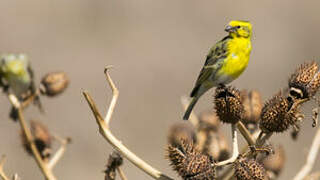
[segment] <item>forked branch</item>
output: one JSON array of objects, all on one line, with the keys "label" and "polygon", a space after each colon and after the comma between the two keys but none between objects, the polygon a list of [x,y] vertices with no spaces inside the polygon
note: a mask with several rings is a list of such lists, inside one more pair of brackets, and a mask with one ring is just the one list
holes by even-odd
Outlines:
[{"label": "forked branch", "polygon": [[88,92],[84,91],[83,94],[92,111],[93,114],[99,127],[100,134],[120,153],[127,159],[143,171],[155,179],[162,180],[172,180],[172,178],[170,178],[148,164],[132,152],[117,139],[112,133],[109,128],[109,124],[116,104],[119,93],[119,92],[112,80],[108,72],[110,66],[105,68],[105,74],[108,82],[111,88],[113,95],[111,102],[104,120],[102,117],[94,101]]}]

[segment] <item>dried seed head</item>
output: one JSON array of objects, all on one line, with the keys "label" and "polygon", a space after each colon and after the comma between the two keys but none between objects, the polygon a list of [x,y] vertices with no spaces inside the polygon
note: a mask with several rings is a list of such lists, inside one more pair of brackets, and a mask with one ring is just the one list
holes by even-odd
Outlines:
[{"label": "dried seed head", "polygon": [[[46,126],[41,123],[37,121],[33,121],[33,119],[30,123],[31,128],[31,132],[34,138],[34,142],[43,159],[45,159],[49,158],[51,154],[51,150],[52,138]],[[24,146],[26,151],[31,155],[32,155],[32,151],[30,146],[24,134],[22,133],[21,132],[21,137],[23,145]]]},{"label": "dried seed head", "polygon": [[220,121],[215,112],[211,111],[205,111],[201,113],[199,117],[199,129],[209,131],[217,131],[219,129],[220,125]]},{"label": "dried seed head", "polygon": [[53,73],[49,73],[44,76],[41,81],[41,85],[40,89],[42,94],[52,97],[57,95],[61,93],[66,89],[69,84],[69,79],[66,74],[65,72],[51,72]]},{"label": "dried seed head", "polygon": [[287,98],[283,97],[281,92],[280,92],[267,102],[266,103],[262,109],[260,125],[261,130],[266,133],[269,132],[282,132],[286,130],[291,126],[289,125],[294,125],[297,121],[297,115],[299,112],[298,107],[300,106],[293,106],[293,102],[289,101]]},{"label": "dried seed head", "polygon": [[116,169],[123,164],[123,159],[120,154],[115,151],[113,153],[109,155],[109,157],[106,167],[107,167],[105,171],[104,170],[105,174],[105,180],[115,180],[116,178]]},{"label": "dried seed head", "polygon": [[262,164],[267,171],[271,171],[272,172],[277,176],[279,175],[284,166],[286,160],[284,148],[280,145],[279,146],[278,145],[274,151],[274,154],[271,154],[262,160]]},{"label": "dried seed head", "polygon": [[169,130],[168,135],[168,143],[173,146],[177,146],[181,145],[181,139],[186,139],[189,141],[196,142],[197,140],[197,138],[194,126],[188,121],[184,121],[182,122],[178,122],[172,125]]},{"label": "dried seed head", "polygon": [[236,123],[241,119],[242,119],[244,111],[244,108],[241,101],[240,92],[236,89],[232,87],[228,86],[230,87],[219,87],[216,89],[215,98],[215,106],[216,112],[219,118],[222,122],[229,123]]},{"label": "dried seed head", "polygon": [[247,125],[250,124],[258,124],[260,119],[260,116],[263,104],[262,105],[262,101],[260,93],[257,91],[253,90],[249,92],[245,90],[242,90],[241,93],[241,97],[244,108],[244,116],[242,120],[243,123]]},{"label": "dried seed head", "polygon": [[171,161],[171,165],[175,171],[177,171],[180,176],[185,180],[206,180],[210,179],[214,180],[215,178],[215,174],[214,165],[210,157],[201,153],[196,149],[195,149],[194,145],[192,141],[185,140],[181,140],[181,146],[176,146],[169,145],[167,150],[168,152],[167,158]]},{"label": "dried seed head", "polygon": [[320,73],[318,64],[314,61],[310,63],[305,63],[301,65],[296,70],[291,76],[289,80],[290,95],[295,97],[296,98],[309,98],[315,95],[317,91],[320,86]]},{"label": "dried seed head", "polygon": [[262,165],[257,162],[253,159],[248,159],[244,157],[240,156],[239,156],[237,160],[234,162],[235,174],[238,180],[267,180],[269,179],[267,175],[266,176],[266,172]]}]

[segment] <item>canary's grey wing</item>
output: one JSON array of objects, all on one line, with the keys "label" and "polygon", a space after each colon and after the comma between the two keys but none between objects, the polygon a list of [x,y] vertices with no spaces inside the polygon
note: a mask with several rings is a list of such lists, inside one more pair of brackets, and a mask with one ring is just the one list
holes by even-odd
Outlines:
[{"label": "canary's grey wing", "polygon": [[4,93],[8,92],[9,86],[5,79],[5,74],[2,67],[4,66],[4,64],[3,55],[0,55],[0,88],[2,88],[3,92],[6,92]]},{"label": "canary's grey wing", "polygon": [[222,65],[224,60],[227,56],[228,54],[227,49],[227,45],[229,41],[232,38],[229,36],[227,36],[217,43],[210,49],[209,54],[208,54],[204,65],[199,75],[194,88],[192,91],[190,96],[192,97],[196,96],[197,93],[200,87],[211,75],[216,73],[218,69],[220,69]]}]

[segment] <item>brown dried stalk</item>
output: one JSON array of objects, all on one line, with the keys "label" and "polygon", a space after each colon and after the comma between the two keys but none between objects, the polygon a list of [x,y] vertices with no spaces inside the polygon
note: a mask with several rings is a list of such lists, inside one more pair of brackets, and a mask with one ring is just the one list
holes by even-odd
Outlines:
[{"label": "brown dried stalk", "polygon": [[33,156],[35,159],[37,164],[45,177],[46,180],[56,180],[56,178],[49,167],[48,166],[43,160],[35,144],[33,139],[34,139],[29,128],[28,127],[26,123],[22,112],[22,108],[21,104],[15,95],[11,94],[8,94],[8,97],[10,102],[18,111],[18,119],[21,127],[28,143],[31,149]]},{"label": "brown dried stalk", "polygon": [[53,169],[53,168],[62,157],[66,150],[67,146],[67,145],[71,143],[71,138],[62,138],[56,135],[53,137],[61,143],[60,147],[56,152],[53,157],[52,157],[48,163],[48,167],[51,169]]},{"label": "brown dried stalk", "polygon": [[112,133],[109,128],[109,124],[119,95],[119,92],[111,78],[108,72],[110,68],[110,66],[105,68],[105,72],[106,78],[111,88],[113,95],[109,108],[106,115],[105,119],[103,119],[94,101],[88,92],[84,91],[83,94],[92,111],[93,114],[99,127],[100,134],[120,153],[127,159],[143,171],[155,179],[162,180],[171,180],[173,179],[165,175],[161,172],[154,168],[150,165],[137,156],[132,152],[117,139]]},{"label": "brown dried stalk", "polygon": [[319,127],[314,137],[313,142],[312,144],[305,164],[302,168],[294,178],[294,180],[302,180],[309,174],[312,169],[315,162],[317,158],[316,159],[320,146],[320,127]]},{"label": "brown dried stalk", "polygon": [[221,166],[233,163],[237,158],[239,154],[238,144],[237,135],[236,125],[234,124],[231,125],[232,135],[232,142],[233,148],[232,146],[233,150],[232,156],[231,158],[224,161],[223,161],[216,163],[216,166]]},{"label": "brown dried stalk", "polygon": [[3,155],[1,158],[0,163],[0,177],[4,180],[10,180],[6,174],[5,173],[3,169],[4,164],[6,159],[7,158]]},{"label": "brown dried stalk", "polygon": [[117,167],[116,169],[121,179],[122,180],[128,180],[123,171],[120,167]]}]

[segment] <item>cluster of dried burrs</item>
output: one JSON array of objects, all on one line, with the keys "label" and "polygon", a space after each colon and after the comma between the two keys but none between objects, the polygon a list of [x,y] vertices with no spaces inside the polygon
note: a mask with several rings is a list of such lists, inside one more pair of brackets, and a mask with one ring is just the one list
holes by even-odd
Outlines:
[{"label": "cluster of dried burrs", "polygon": [[[292,127],[293,131],[293,138],[296,139],[299,131],[300,124],[304,118],[301,108],[303,104],[311,100],[315,100],[317,107],[312,110],[313,114],[313,127],[317,126],[317,113],[318,101],[315,96],[320,86],[320,76],[319,65],[315,62],[302,64],[289,78],[288,86],[279,92],[263,104],[260,94],[256,91],[239,90],[230,86],[217,88],[214,95],[214,111],[205,112],[198,116],[195,115],[191,116],[190,123],[183,122],[172,125],[168,137],[168,157],[174,170],[185,180],[207,180],[218,179],[225,180],[229,179],[248,180],[258,180],[277,179],[284,165],[285,159],[285,154],[282,145],[274,147],[267,140],[275,133],[282,133]],[[232,130],[232,142],[233,145],[231,153],[227,140],[219,129],[220,123],[231,124]],[[238,151],[237,135],[237,128],[245,139],[248,145]]]}]

